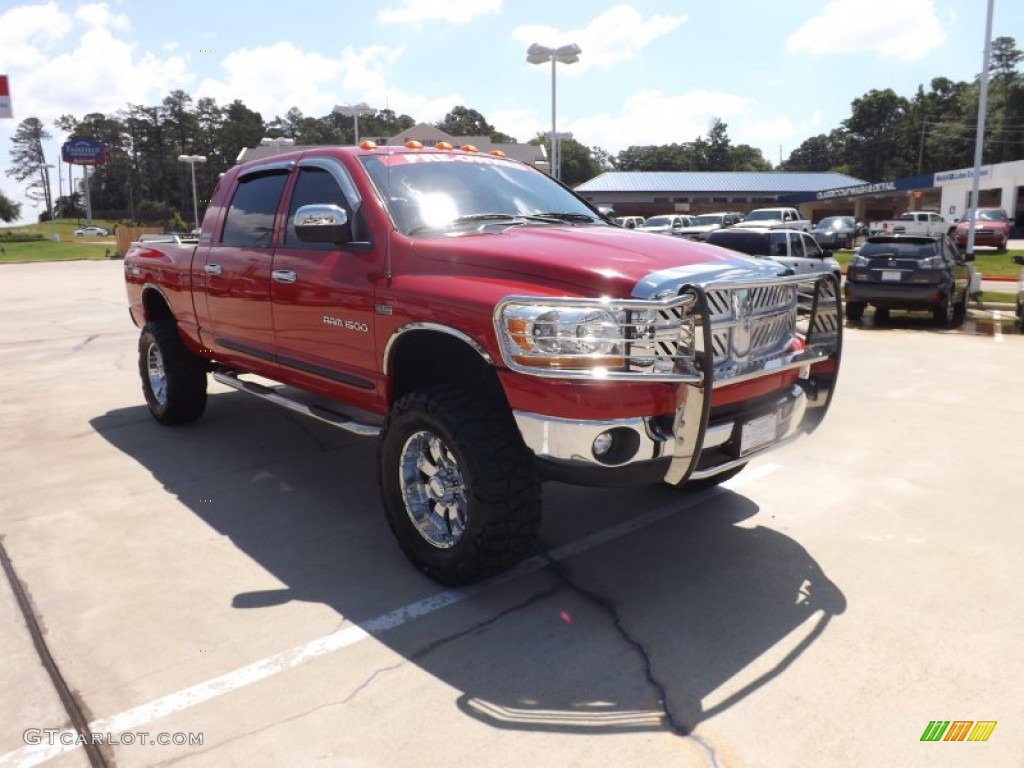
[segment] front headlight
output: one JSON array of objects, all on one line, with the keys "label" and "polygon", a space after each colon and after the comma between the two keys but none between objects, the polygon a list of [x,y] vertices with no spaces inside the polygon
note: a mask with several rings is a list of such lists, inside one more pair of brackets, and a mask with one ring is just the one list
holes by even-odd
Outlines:
[{"label": "front headlight", "polygon": [[617,367],[623,365],[625,314],[596,307],[555,307],[551,306],[514,304],[504,307],[499,318],[498,329],[504,336],[505,345],[514,361],[522,365],[568,369],[592,369],[596,367]]}]

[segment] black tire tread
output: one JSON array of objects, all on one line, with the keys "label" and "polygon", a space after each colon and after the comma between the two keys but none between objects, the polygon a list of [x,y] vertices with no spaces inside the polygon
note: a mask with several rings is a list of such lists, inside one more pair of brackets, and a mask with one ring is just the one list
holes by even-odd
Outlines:
[{"label": "black tire tread", "polygon": [[[408,558],[429,577],[448,585],[468,585],[514,566],[530,551],[540,525],[541,487],[533,456],[523,443],[506,402],[500,395],[441,384],[410,393],[396,401],[382,428],[379,479],[388,523]],[[397,429],[399,442],[418,427],[406,427],[424,416],[429,422],[418,426],[442,425],[450,448],[459,452],[470,499],[470,522],[462,541],[450,550],[435,550],[413,527],[406,514],[397,477],[397,457],[400,446],[389,443]]]},{"label": "black tire tread", "polygon": [[[168,319],[160,319],[147,322],[141,332],[139,343],[139,370],[144,394],[152,416],[160,423],[169,426],[190,423],[200,418],[204,414],[207,397],[207,381],[205,361],[192,353],[186,348],[179,335],[176,323]],[[156,401],[150,388],[146,363],[146,352],[150,337],[155,341],[161,352],[167,380],[167,403],[162,405]]]}]

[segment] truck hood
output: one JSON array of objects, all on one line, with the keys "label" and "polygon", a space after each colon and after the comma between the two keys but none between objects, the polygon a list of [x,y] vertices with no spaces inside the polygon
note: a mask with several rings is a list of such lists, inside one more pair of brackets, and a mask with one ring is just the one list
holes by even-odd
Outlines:
[{"label": "truck hood", "polygon": [[424,259],[449,263],[454,274],[471,272],[491,276],[503,275],[558,291],[572,291],[583,295],[646,298],[668,290],[676,290],[686,283],[705,283],[733,279],[750,279],[777,276],[784,269],[778,264],[750,258],[733,251],[681,238],[657,236],[613,227],[589,226],[513,226],[499,229],[418,240],[414,243],[414,252]]}]

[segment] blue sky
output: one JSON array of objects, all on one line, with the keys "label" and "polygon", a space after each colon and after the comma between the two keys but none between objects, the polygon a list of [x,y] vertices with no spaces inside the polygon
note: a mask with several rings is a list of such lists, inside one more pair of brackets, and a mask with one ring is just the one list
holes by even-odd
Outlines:
[{"label": "blue sky", "polygon": [[[9,74],[15,120],[0,120],[0,172],[9,168],[10,137],[19,120],[35,115],[49,124],[62,113],[113,112],[131,103],[156,104],[174,88],[226,104],[238,97],[268,120],[294,107],[311,116],[325,115],[336,103],[362,102],[431,123],[459,104],[476,109],[495,127],[523,142],[551,128],[551,69],[525,62],[525,49],[534,42],[553,47],[575,42],[583,49],[578,64],[557,66],[558,131],[571,131],[579,142],[617,152],[632,144],[686,142],[706,133],[713,117],[724,119],[732,142],[756,145],[774,165],[808,137],[836,128],[849,114],[851,101],[872,89],[891,88],[907,98],[937,75],[966,81],[981,70],[986,10],[985,0],[730,0],[726,2],[579,0],[378,0],[376,4],[334,0],[262,3],[126,0],[97,3],[0,1],[0,73]],[[993,37],[1011,36],[1024,48],[1024,15],[1008,0],[995,0]],[[0,173],[0,189],[11,198],[24,199],[14,181]],[[66,137],[53,128],[55,149]]]}]

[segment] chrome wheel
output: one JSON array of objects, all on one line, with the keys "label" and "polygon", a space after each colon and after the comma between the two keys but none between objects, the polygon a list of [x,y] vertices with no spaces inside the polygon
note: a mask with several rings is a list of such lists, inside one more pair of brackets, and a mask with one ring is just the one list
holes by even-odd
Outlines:
[{"label": "chrome wheel", "polygon": [[146,366],[150,389],[154,398],[160,406],[167,405],[167,377],[162,354],[157,344],[150,344],[146,353]]},{"label": "chrome wheel", "polygon": [[438,549],[447,549],[456,545],[465,533],[468,521],[468,505],[465,482],[457,458],[439,436],[429,431],[420,431],[413,434],[405,441],[400,454],[400,485],[406,513],[423,539]]}]

